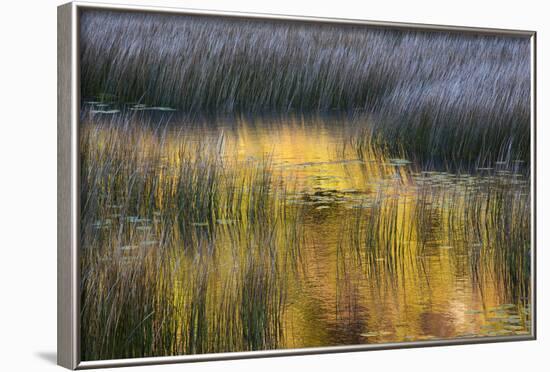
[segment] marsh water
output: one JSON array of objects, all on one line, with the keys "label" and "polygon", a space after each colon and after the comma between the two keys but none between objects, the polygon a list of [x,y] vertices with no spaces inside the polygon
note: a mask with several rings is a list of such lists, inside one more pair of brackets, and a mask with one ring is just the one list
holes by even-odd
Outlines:
[{"label": "marsh water", "polygon": [[87,9],[79,14],[80,146],[80,360],[135,358],[258,350],[514,336],[530,338],[532,288],[531,205],[532,37],[404,29],[333,23],[149,13]]},{"label": "marsh water", "polygon": [[[222,117],[193,121],[166,113],[160,127],[149,116],[97,109],[85,117],[81,139],[83,163],[83,261],[84,321],[88,358],[120,357],[328,346],[530,334],[530,181],[526,166],[520,160],[506,159],[488,166],[455,170],[423,165],[372,143],[356,144],[358,130],[369,126],[369,119],[355,120],[340,116]],[[106,333],[123,342],[91,346]],[[111,309],[111,315],[93,312],[99,309]],[[123,286],[125,281],[143,290]]]}]

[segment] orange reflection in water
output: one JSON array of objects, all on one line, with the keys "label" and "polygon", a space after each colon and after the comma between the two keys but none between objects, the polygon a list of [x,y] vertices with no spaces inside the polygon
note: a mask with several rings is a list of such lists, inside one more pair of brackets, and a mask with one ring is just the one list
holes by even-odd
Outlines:
[{"label": "orange reflection in water", "polygon": [[[109,157],[100,157],[111,147],[111,156],[119,156],[121,164],[128,160],[122,147],[135,157],[128,174],[137,182],[142,180],[155,203],[139,201],[138,213],[155,217],[140,227],[142,231],[153,223],[151,237],[130,232],[133,248],[143,245],[138,240],[159,241],[159,235],[170,237],[157,250],[170,253],[169,265],[152,271],[150,280],[163,290],[157,298],[169,298],[169,307],[176,309],[169,317],[179,330],[197,326],[207,334],[191,341],[185,331],[177,331],[169,351],[197,353],[272,348],[291,348],[525,334],[530,333],[529,276],[528,268],[529,204],[529,181],[507,171],[478,175],[424,172],[406,159],[396,159],[374,146],[358,154],[350,141],[358,123],[336,118],[247,119],[239,118],[206,125],[190,125],[182,123],[161,132],[134,125],[132,129],[89,124],[90,158],[102,165]],[[181,222],[182,168],[189,164],[215,173],[212,211],[189,214],[194,220]],[[189,320],[187,312],[201,304],[205,325]],[[123,167],[100,168],[113,173],[109,179],[117,179]],[[266,179],[270,186],[265,196],[256,195]],[[153,327],[164,327],[165,318],[155,320]],[[189,177],[204,177],[202,172],[188,171]],[[166,354],[168,349],[159,347],[157,353]],[[149,194],[139,193],[138,197],[150,198]],[[126,178],[121,177],[120,185],[124,188]],[[129,197],[124,203],[136,203]]]}]

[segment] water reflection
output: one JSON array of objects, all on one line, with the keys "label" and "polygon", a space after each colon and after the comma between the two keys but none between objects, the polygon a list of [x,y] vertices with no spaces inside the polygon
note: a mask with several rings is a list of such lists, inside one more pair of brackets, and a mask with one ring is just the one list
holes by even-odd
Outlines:
[{"label": "water reflection", "polygon": [[[358,153],[350,140],[361,123],[343,118],[226,118],[195,125],[175,116],[163,127],[146,124],[153,121],[144,116],[89,113],[82,126],[83,230],[83,346],[85,359],[343,345],[522,334],[530,333],[530,213],[529,176],[511,164],[495,164],[494,168],[459,174],[422,169],[420,165],[374,146]],[[91,346],[105,334],[120,340],[114,349],[105,342]],[[105,315],[94,313],[94,307],[108,309]],[[143,339],[153,346],[142,351]],[[115,324],[112,315],[125,320]]]}]

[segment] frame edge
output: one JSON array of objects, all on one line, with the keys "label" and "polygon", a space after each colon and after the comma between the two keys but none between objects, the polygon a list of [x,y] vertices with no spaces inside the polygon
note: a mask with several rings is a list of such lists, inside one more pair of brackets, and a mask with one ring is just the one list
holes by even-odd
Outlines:
[{"label": "frame edge", "polygon": [[[80,0],[58,5],[57,12],[58,125],[57,202],[58,233],[57,284],[57,365],[73,370],[193,363],[198,362],[313,355],[399,349],[485,344],[507,342],[537,341],[536,281],[537,215],[536,209],[537,171],[536,155],[537,103],[537,30],[489,28],[466,26],[384,21],[277,14],[177,7],[117,4]],[[199,354],[108,360],[84,361],[80,360],[79,297],[78,240],[79,226],[77,221],[79,217],[78,194],[79,190],[78,169],[78,113],[80,101],[78,43],[79,26],[77,17],[80,11],[87,9],[163,13],[185,15],[197,15],[274,20],[304,21],[313,23],[348,24],[426,31],[443,31],[492,35],[529,37],[532,44],[531,82],[532,86],[532,115],[531,122],[533,155],[533,209],[532,292],[532,305],[533,313],[531,334],[523,336],[506,336],[367,345],[251,351],[214,354]]]},{"label": "frame edge", "polygon": [[135,5],[128,3],[119,3],[97,2],[93,0],[74,0],[73,4],[81,9],[102,10],[163,13],[185,15],[220,16],[234,18],[248,18],[268,20],[281,20],[335,24],[365,25],[377,28],[389,28],[405,30],[413,29],[418,31],[431,32],[455,32],[475,34],[528,37],[537,32],[535,30],[517,29],[513,29],[489,27],[435,24],[427,23],[401,22],[395,21],[383,21],[368,19],[297,15],[293,14],[269,13],[260,13],[244,11],[232,11],[216,9],[191,8],[187,7],[171,6]]},{"label": "frame edge", "polygon": [[73,72],[73,61],[74,49],[72,40],[74,36],[73,23],[74,3],[67,3],[57,7],[57,364],[68,369],[75,369],[78,364],[75,346],[78,341],[75,336],[77,334],[74,321],[77,316],[74,312],[76,301],[74,294],[76,289],[73,279],[74,275],[74,237],[75,232],[73,227],[74,213],[74,191],[72,187],[72,180],[75,175],[73,171],[73,162],[72,139],[74,135],[73,124],[73,114],[75,109],[72,102],[73,92],[73,83],[76,77]]},{"label": "frame edge", "polygon": [[538,98],[537,91],[538,62],[537,31],[533,31],[530,37],[531,47],[531,127],[531,147],[532,167],[531,171],[532,181],[532,199],[531,226],[532,230],[531,241],[531,329],[533,340],[537,340],[538,312],[537,304],[538,292],[537,280],[538,266],[538,249],[537,226],[537,191],[538,187],[537,184],[538,180],[537,176],[538,172],[537,143],[537,129],[538,125],[537,118],[537,102]]}]

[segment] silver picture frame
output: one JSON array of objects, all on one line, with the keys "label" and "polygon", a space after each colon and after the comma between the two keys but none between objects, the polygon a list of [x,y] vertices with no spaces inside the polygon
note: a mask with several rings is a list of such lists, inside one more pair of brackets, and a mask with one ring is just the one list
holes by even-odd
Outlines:
[{"label": "silver picture frame", "polygon": [[[69,369],[82,369],[222,360],[361,351],[403,348],[535,340],[536,334],[536,105],[536,32],[532,31],[388,22],[364,20],[249,13],[146,6],[136,6],[74,1],[60,6],[57,10],[58,58],[58,117],[57,127],[58,137],[57,170],[57,339],[57,363]],[[450,340],[434,340],[378,344],[239,352],[111,360],[80,361],[80,331],[79,326],[80,302],[79,285],[80,281],[79,262],[79,215],[80,211],[79,188],[79,146],[78,141],[80,100],[79,13],[87,9],[121,10],[126,11],[255,18],[295,21],[362,25],[401,29],[406,29],[517,36],[529,37],[531,44],[531,201],[531,240],[532,244],[531,265],[531,288],[532,320],[531,335],[463,338]]]}]

